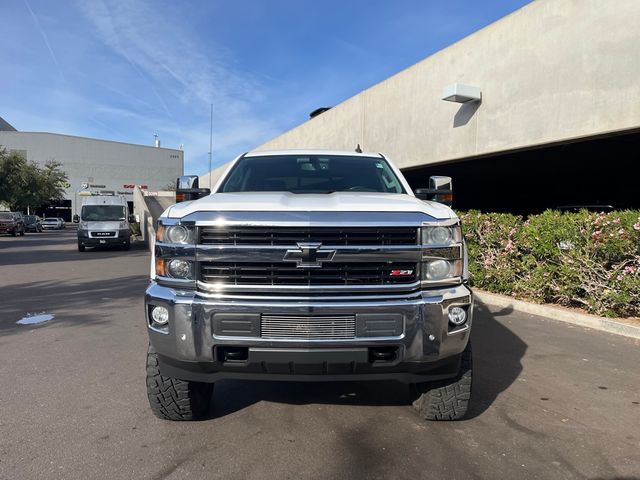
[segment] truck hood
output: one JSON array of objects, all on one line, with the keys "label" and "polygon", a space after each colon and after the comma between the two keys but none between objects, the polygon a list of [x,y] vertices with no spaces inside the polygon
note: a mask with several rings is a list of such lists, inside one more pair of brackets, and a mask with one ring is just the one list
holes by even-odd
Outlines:
[{"label": "truck hood", "polygon": [[352,192],[338,192],[327,194],[296,194],[288,192],[244,192],[240,193],[216,193],[195,201],[179,203],[168,208],[162,216],[172,218],[182,218],[192,213],[206,211],[220,212],[227,211],[311,212],[402,212],[423,213],[438,219],[445,219],[456,218],[455,213],[449,208],[439,203],[421,200],[411,195],[405,194],[372,193]]}]

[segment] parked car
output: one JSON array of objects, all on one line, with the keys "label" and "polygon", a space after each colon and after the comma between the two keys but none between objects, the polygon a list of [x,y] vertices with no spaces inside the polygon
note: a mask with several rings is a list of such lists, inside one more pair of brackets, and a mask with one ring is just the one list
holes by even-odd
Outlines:
[{"label": "parked car", "polygon": [[0,212],[0,234],[4,233],[13,235],[14,236],[19,235],[24,236],[25,232],[25,226],[23,217],[22,213],[18,212]]},{"label": "parked car", "polygon": [[33,232],[37,233],[42,232],[43,228],[42,227],[42,220],[39,216],[33,215],[28,215],[24,217],[25,232]]},{"label": "parked car", "polygon": [[65,227],[66,229],[66,222],[63,218],[59,217],[57,217],[61,222],[63,230]]},{"label": "parked car", "polygon": [[63,229],[64,227],[62,222],[61,219],[54,217],[44,219],[41,224],[43,229]]}]

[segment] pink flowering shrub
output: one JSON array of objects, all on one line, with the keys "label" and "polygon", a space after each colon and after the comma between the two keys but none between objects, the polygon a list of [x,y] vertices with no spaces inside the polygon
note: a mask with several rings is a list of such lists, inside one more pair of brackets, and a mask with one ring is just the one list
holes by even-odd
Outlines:
[{"label": "pink flowering shrub", "polygon": [[522,217],[506,214],[482,214],[473,210],[462,215],[463,230],[469,251],[470,265],[470,271],[475,285],[490,291],[510,294],[515,293],[513,289],[513,280],[516,273],[515,269],[518,263],[518,246],[519,242],[517,236],[523,225]]},{"label": "pink flowering shrub", "polygon": [[549,210],[539,215],[530,216],[525,222],[522,217],[506,214],[485,214],[475,211],[460,214],[470,255],[471,284],[488,291],[507,294],[542,303],[555,303],[572,307],[578,307],[595,314],[621,317],[640,316],[640,211],[623,211],[601,214],[584,211],[577,213],[563,213]]}]

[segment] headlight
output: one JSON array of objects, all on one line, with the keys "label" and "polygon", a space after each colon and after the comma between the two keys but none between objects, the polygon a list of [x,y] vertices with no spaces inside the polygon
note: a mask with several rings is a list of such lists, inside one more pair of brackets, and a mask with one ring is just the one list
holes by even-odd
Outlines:
[{"label": "headlight", "polygon": [[82,230],[87,230],[88,228],[88,222],[84,221],[80,221],[79,224],[79,229]]},{"label": "headlight", "polygon": [[157,231],[160,237],[159,241],[168,242],[166,243],[186,244],[191,243],[192,237],[192,230],[182,225],[173,225],[171,226],[165,226]]},{"label": "headlight", "polygon": [[119,229],[121,230],[129,228],[128,223],[125,221],[121,221],[119,224]]},{"label": "headlight", "polygon": [[463,263],[461,259],[451,260],[437,259],[422,263],[422,279],[425,280],[434,282],[453,279],[462,276]]},{"label": "headlight", "polygon": [[445,260],[436,260],[427,263],[425,275],[427,280],[441,280],[446,278],[450,276],[452,268],[451,263]]},{"label": "headlight", "polygon": [[451,226],[422,226],[422,236],[421,240],[423,245],[448,245],[460,242],[462,238],[460,227],[459,225],[455,225]]},{"label": "headlight", "polygon": [[191,262],[185,260],[177,259],[173,259],[168,261],[166,267],[166,271],[170,277],[178,279],[190,279],[192,275],[191,274]]},{"label": "headlight", "polygon": [[464,253],[461,228],[459,224],[447,225],[430,224],[426,223],[421,227],[421,241],[422,251],[421,278],[427,288],[431,284],[445,283],[454,281],[459,282],[463,274]]}]

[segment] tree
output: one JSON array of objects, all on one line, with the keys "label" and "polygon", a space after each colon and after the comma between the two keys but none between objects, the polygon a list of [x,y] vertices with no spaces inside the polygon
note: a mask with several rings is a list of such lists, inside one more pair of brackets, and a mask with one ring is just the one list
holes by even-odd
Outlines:
[{"label": "tree", "polygon": [[55,160],[50,160],[45,163],[44,167],[40,169],[40,174],[39,179],[42,187],[39,189],[40,199],[40,204],[44,204],[62,200],[64,200],[65,190],[68,186],[66,173],[59,168],[63,165]]},{"label": "tree", "polygon": [[47,162],[42,168],[34,162],[28,162],[24,156],[16,152],[9,152],[5,149],[0,149],[0,201],[12,210],[23,210],[29,207],[37,207],[64,199],[64,191],[67,184],[67,175],[60,169],[61,164],[55,160]]},{"label": "tree", "polygon": [[174,181],[168,183],[159,190],[166,191],[176,191],[176,182]]}]

